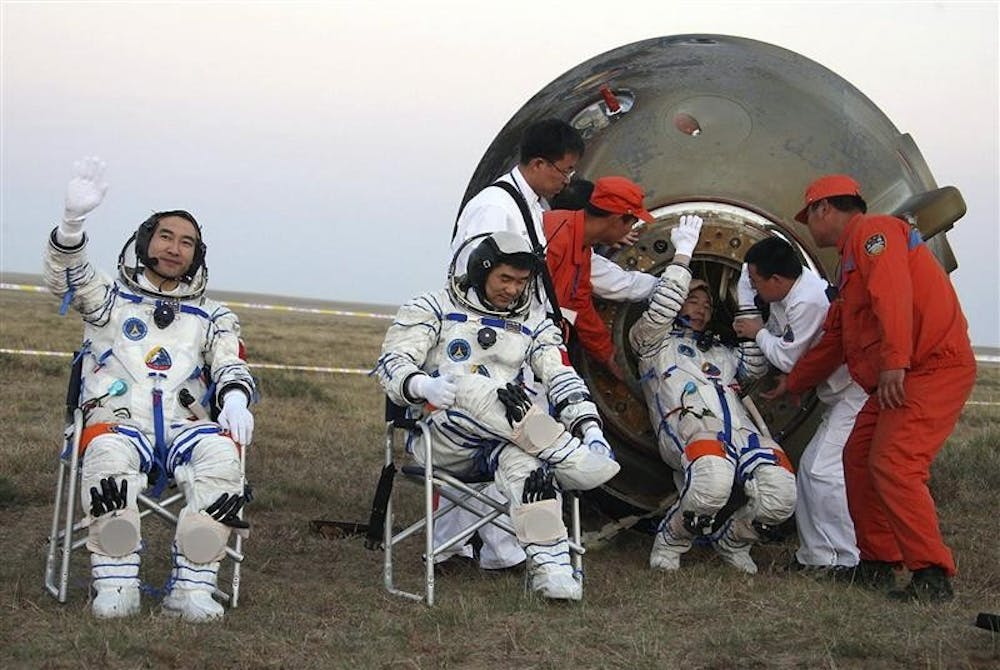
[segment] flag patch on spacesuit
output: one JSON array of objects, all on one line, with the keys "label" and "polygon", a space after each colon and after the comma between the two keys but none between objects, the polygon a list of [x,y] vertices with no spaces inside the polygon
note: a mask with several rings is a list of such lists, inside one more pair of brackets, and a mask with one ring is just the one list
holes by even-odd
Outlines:
[{"label": "flag patch on spacesuit", "polygon": [[690,357],[694,357],[695,353],[693,348],[685,344],[681,344],[678,348],[678,353]]},{"label": "flag patch on spacesuit", "polygon": [[471,354],[471,348],[469,342],[463,339],[454,339],[447,346],[447,353],[450,359],[457,362],[468,360]]},{"label": "flag patch on spacesuit", "polygon": [[794,342],[795,338],[793,330],[791,328],[790,324],[786,325],[786,326],[782,335],[782,340],[787,343]]},{"label": "flag patch on spacesuit", "polygon": [[172,360],[167,350],[161,346],[157,346],[146,355],[145,362],[150,369],[160,371],[169,370],[172,366]]},{"label": "flag patch on spacesuit", "polygon": [[886,247],[886,238],[880,233],[876,233],[867,239],[864,244],[865,251],[870,256],[876,256],[882,253]]},{"label": "flag patch on spacesuit", "polygon": [[702,364],[702,372],[708,376],[712,376],[712,377],[721,375],[721,372],[719,368],[710,362],[707,361]]},{"label": "flag patch on spacesuit", "polygon": [[136,317],[131,317],[124,322],[122,329],[126,338],[133,341],[137,341],[145,337],[148,331],[148,329],[145,323]]}]

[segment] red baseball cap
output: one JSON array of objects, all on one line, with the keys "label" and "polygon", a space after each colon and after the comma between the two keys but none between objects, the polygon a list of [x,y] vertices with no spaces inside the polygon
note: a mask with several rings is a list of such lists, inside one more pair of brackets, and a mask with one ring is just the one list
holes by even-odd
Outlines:
[{"label": "red baseball cap", "polygon": [[799,222],[805,224],[807,220],[807,210],[812,204],[825,198],[837,196],[850,195],[861,197],[860,186],[851,176],[840,174],[834,174],[820,177],[811,183],[806,189],[804,199],[804,206],[794,218]]},{"label": "red baseball cap", "polygon": [[626,178],[618,176],[601,177],[596,181],[589,201],[593,206],[614,214],[630,214],[647,223],[654,223],[655,219],[643,206],[644,191],[639,185]]}]

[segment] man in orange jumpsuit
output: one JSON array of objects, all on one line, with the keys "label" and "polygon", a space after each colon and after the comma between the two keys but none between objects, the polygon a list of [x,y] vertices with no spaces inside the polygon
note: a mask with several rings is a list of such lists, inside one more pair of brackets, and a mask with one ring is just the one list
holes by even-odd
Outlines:
[{"label": "man in orange jumpsuit", "polygon": [[614,245],[629,233],[638,220],[653,224],[655,220],[643,206],[644,193],[641,187],[624,177],[612,176],[598,179],[589,200],[581,211],[553,210],[543,214],[544,233],[547,241],[546,260],[561,310],[574,326],[582,346],[588,354],[603,365],[619,380],[623,375],[616,361],[613,341],[606,325],[598,314],[592,302],[591,261],[593,244]]},{"label": "man in orange jumpsuit", "polygon": [[950,577],[956,572],[952,554],[941,538],[935,505],[927,485],[931,463],[953,429],[975,382],[976,367],[965,320],[952,284],[916,229],[897,217],[867,214],[857,181],[846,175],[828,175],[815,180],[805,191],[805,206],[794,218],[807,225],[818,247],[838,247],[841,263],[838,297],[831,307],[822,341],[799,361],[784,382],[790,392],[801,393],[827,378],[844,359],[852,376],[871,396],[860,412],[843,454],[849,510],[855,525],[861,560],[856,577],[875,586],[891,585],[892,568],[902,563],[913,575],[906,588],[889,592],[891,598],[903,600],[945,601],[953,597]]}]

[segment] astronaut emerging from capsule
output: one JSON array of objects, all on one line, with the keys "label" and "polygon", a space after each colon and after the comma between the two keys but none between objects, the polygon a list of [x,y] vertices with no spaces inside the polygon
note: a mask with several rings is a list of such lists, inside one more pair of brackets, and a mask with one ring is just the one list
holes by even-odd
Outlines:
[{"label": "astronaut emerging from capsule", "polygon": [[[140,612],[140,519],[135,496],[152,484],[163,484],[171,476],[184,493],[186,505],[180,510],[172,552],[172,570],[163,604],[164,612],[194,622],[222,617],[223,606],[213,599],[219,565],[232,529],[244,532],[248,526],[240,516],[244,495],[239,449],[252,440],[253,417],[247,406],[255,392],[254,381],[240,353],[240,326],[234,313],[204,296],[207,274],[201,231],[193,216],[181,210],[152,214],[126,243],[119,258],[119,277],[112,281],[89,264],[83,219],[100,204],[107,188],[101,160],[89,158],[76,163],[76,175],[69,183],[62,222],[51,233],[44,262],[44,279],[50,290],[83,315],[84,327],[81,400],[85,426],[82,437],[81,497],[88,514],[94,616],[115,619]],[[213,399],[221,408],[217,423],[209,420],[207,407]]]},{"label": "astronaut emerging from capsule", "polygon": [[[751,575],[758,571],[749,550],[768,529],[790,518],[795,506],[795,480],[789,459],[775,442],[759,433],[738,395],[738,381],[764,376],[769,366],[755,342],[746,340],[732,350],[704,334],[714,307],[709,284],[693,278],[688,264],[699,239],[702,219],[686,214],[670,234],[676,250],[672,263],[664,271],[647,308],[629,332],[630,343],[638,356],[640,380],[662,459],[673,469],[679,497],[659,526],[650,556],[650,568],[670,571],[679,569],[681,555],[690,549],[696,537],[707,538],[725,562]],[[714,518],[727,501],[735,482],[742,486],[748,501],[713,533]]]},{"label": "astronaut emerging from capsule", "polygon": [[[517,538],[527,554],[532,589],[545,598],[579,600],[582,596],[582,576],[573,573],[558,489],[588,490],[607,482],[620,470],[601,429],[601,421],[583,380],[568,363],[560,331],[546,316],[544,306],[532,299],[533,285],[541,266],[523,237],[503,230],[470,238],[466,244],[474,246],[467,263],[467,273],[458,276],[455,266],[466,245],[454,255],[446,290],[423,294],[402,306],[387,332],[375,372],[391,399],[401,405],[424,406],[429,418],[434,464],[460,475],[492,473],[500,491],[509,501]],[[545,389],[556,419],[532,404],[521,384],[520,373],[526,362]],[[555,486],[540,494],[537,484],[553,474]]]}]

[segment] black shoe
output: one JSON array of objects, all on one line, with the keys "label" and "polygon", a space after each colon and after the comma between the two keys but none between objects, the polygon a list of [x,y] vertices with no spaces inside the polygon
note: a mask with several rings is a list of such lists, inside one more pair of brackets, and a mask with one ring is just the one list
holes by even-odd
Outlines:
[{"label": "black shoe", "polygon": [[943,568],[935,566],[913,571],[911,581],[905,588],[892,590],[888,594],[890,599],[902,601],[916,601],[926,603],[938,603],[953,600],[954,594],[950,581]]},{"label": "black shoe", "polygon": [[834,576],[836,581],[869,589],[879,591],[891,589],[895,584],[895,564],[890,562],[862,559],[856,566],[838,571]]}]

